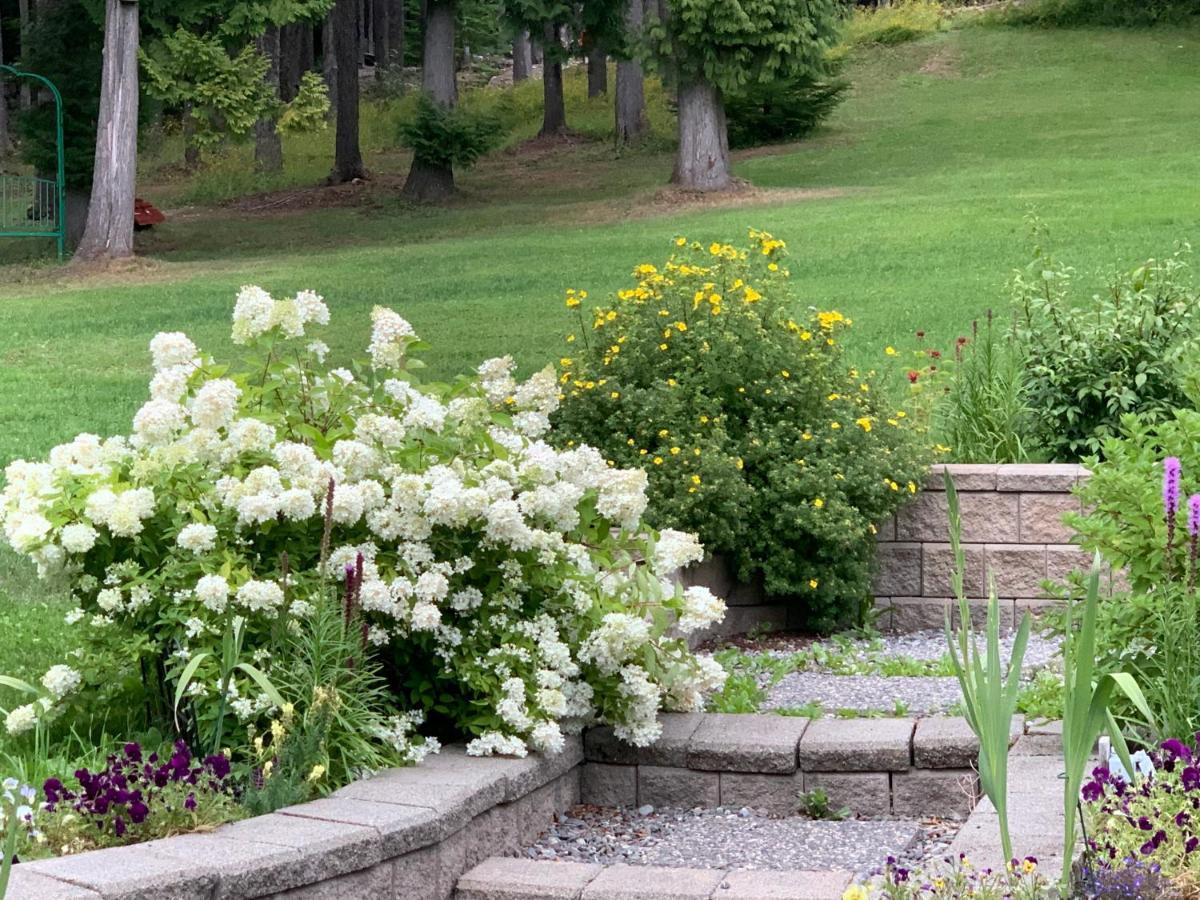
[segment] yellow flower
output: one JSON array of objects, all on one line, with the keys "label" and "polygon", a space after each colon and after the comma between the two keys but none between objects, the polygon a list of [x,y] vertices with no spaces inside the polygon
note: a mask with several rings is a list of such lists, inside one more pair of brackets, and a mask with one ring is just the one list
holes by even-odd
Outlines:
[{"label": "yellow flower", "polygon": [[898,354],[894,347],[889,345],[889,346],[885,347],[885,354],[889,356],[894,356]]},{"label": "yellow flower", "polygon": [[781,376],[786,379],[786,378],[790,378],[790,373],[788,370],[784,369],[785,370],[781,370]]},{"label": "yellow flower", "polygon": [[749,303],[753,303],[762,299],[762,295],[750,286],[746,286],[744,290],[744,302]]},{"label": "yellow flower", "polygon": [[780,269],[777,263],[772,262],[768,264],[768,270],[772,272],[776,272]]},{"label": "yellow flower", "polygon": [[681,451],[681,448],[677,446],[672,446],[669,450],[670,454],[673,456],[679,455]]},{"label": "yellow flower", "polygon": [[634,271],[636,275],[652,275],[657,273],[657,268],[653,265],[648,263],[644,263],[637,266]]},{"label": "yellow flower", "polygon": [[693,474],[691,478],[692,483],[699,486],[702,482],[701,476]]},{"label": "yellow flower", "polygon": [[669,329],[664,329],[663,334],[663,339],[669,339],[672,334],[671,330]]},{"label": "yellow flower", "polygon": [[907,482],[907,488],[910,494],[915,494],[917,491],[917,485],[911,480]]},{"label": "yellow flower", "polygon": [[806,431],[801,436],[802,440],[807,441],[812,440],[812,434]]},{"label": "yellow flower", "polygon": [[675,328],[680,332],[685,332],[689,329],[686,323],[678,320],[675,324]]},{"label": "yellow flower", "polygon": [[579,299],[573,296],[568,296],[566,299],[566,308],[575,308],[580,306],[581,302]]},{"label": "yellow flower", "polygon": [[737,457],[735,461],[735,465],[738,470],[744,470],[744,461],[741,457]]},{"label": "yellow flower", "polygon": [[662,351],[665,351],[669,349],[669,345],[665,343],[661,343],[658,348]]},{"label": "yellow flower", "polygon": [[934,445],[934,449],[935,453],[942,454],[949,453],[952,448],[948,446],[939,443]]},{"label": "yellow flower", "polygon": [[320,779],[325,774],[326,768],[322,765],[318,764],[314,765],[307,778],[307,781],[314,782]]},{"label": "yellow flower", "polygon": [[810,341],[812,336],[810,331],[804,330],[799,334],[801,341]]},{"label": "yellow flower", "polygon": [[715,255],[719,255],[722,249],[721,244],[715,242],[710,245],[709,250],[710,254]]},{"label": "yellow flower", "polygon": [[573,334],[569,334],[566,338],[566,342],[570,343],[575,341],[577,337]]},{"label": "yellow flower", "polygon": [[653,459],[653,464],[657,465],[661,465],[663,462],[663,458],[660,456],[655,456]]},{"label": "yellow flower", "polygon": [[648,455],[648,450],[644,449],[640,449],[639,451],[639,455]]},{"label": "yellow flower", "polygon": [[839,429],[842,427],[840,422],[836,421],[832,422],[830,427],[835,430]]},{"label": "yellow flower", "polygon": [[840,312],[834,311],[817,312],[818,321],[822,330],[831,330],[836,324],[843,323],[848,323],[844,316]]},{"label": "yellow flower", "polygon": [[676,246],[681,247],[685,246],[687,242],[685,237],[680,236],[675,238],[675,242]]},{"label": "yellow flower", "polygon": [[832,402],[840,399],[840,394],[836,393],[832,393],[827,396],[827,401]]},{"label": "yellow flower", "polygon": [[669,436],[669,430],[665,429],[661,429],[658,433],[658,438],[665,438]]},{"label": "yellow flower", "polygon": [[[809,580],[809,585],[810,589],[816,589],[819,585],[819,580],[814,578]],[[866,896],[865,893],[860,895],[852,895],[855,896]]]},{"label": "yellow flower", "polygon": [[570,368],[573,364],[573,359],[569,357],[562,357],[559,361],[560,365],[564,368]]},{"label": "yellow flower", "polygon": [[610,394],[610,398],[615,400],[620,398],[620,394],[618,391],[612,391]]},{"label": "yellow flower", "polygon": [[1031,859],[1027,858],[1021,862],[1021,869],[1024,874],[1028,875],[1033,873],[1037,868],[1037,863]]},{"label": "yellow flower", "polygon": [[877,527],[872,523],[868,523],[868,527],[872,535],[877,535],[878,531]]},{"label": "yellow flower", "polygon": [[635,441],[632,437],[627,440],[627,445],[631,446],[635,446]]},{"label": "yellow flower", "polygon": [[666,383],[670,387],[676,387],[677,383],[676,379],[672,378],[668,378]]},{"label": "yellow flower", "polygon": [[856,419],[856,424],[866,432],[869,433],[872,429],[871,418],[864,416]]},{"label": "yellow flower", "polygon": [[707,415],[701,415],[699,418],[700,423],[707,424],[710,420]]},{"label": "yellow flower", "polygon": [[825,503],[822,498],[817,498],[813,500],[813,506],[818,509],[824,508]]},{"label": "yellow flower", "polygon": [[609,310],[605,315],[606,321],[612,321],[616,319],[618,314],[615,310]]}]

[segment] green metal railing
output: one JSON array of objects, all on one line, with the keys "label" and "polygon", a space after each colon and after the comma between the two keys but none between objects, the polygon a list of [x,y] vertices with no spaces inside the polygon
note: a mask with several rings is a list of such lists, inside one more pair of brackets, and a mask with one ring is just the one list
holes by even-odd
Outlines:
[{"label": "green metal railing", "polygon": [[55,179],[0,174],[0,237],[53,237],[56,241],[59,261],[64,258],[66,233],[65,172],[63,117],[62,97],[56,86],[48,78],[7,65],[0,64],[0,75],[7,74],[20,78],[30,78],[40,83],[50,91],[55,103],[57,172]]}]

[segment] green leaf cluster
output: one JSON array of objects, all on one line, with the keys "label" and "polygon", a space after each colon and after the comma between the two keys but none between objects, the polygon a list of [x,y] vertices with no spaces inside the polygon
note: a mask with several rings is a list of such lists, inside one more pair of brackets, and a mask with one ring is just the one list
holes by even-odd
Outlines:
[{"label": "green leaf cluster", "polygon": [[869,605],[876,527],[915,491],[929,460],[924,417],[881,391],[875,373],[858,371],[843,357],[842,336],[851,323],[839,312],[797,308],[790,300],[784,241],[752,229],[748,248],[675,239],[676,251],[661,267],[646,262],[634,269],[633,285],[585,313],[586,292],[571,289],[566,301],[576,322],[558,369],[563,402],[554,420],[556,440],[563,444],[586,443],[596,447],[617,467],[642,467],[648,475],[654,524],[697,532],[708,552],[728,555],[745,581],[761,576],[769,593],[792,598],[809,625],[823,629],[861,621]]},{"label": "green leaf cluster", "polygon": [[421,95],[412,116],[404,120],[399,128],[402,144],[413,151],[415,159],[428,166],[445,167],[468,167],[497,144],[502,134],[498,121],[490,115],[460,107],[444,108],[427,95]]}]

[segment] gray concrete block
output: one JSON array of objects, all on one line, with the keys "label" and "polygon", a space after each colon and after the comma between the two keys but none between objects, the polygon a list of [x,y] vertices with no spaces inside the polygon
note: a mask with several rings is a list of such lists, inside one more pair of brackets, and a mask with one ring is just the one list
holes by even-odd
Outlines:
[{"label": "gray concrete block", "polygon": [[637,767],[629,765],[616,765],[590,762],[583,765],[581,775],[581,794],[582,802],[601,806],[616,807],[637,805]]},{"label": "gray concrete block", "polygon": [[718,771],[753,772],[788,774],[797,769],[796,749],[808,726],[808,720],[803,718],[712,713],[707,715],[692,736],[686,760],[689,768]]},{"label": "gray concrete block", "polygon": [[469,868],[466,864],[467,837],[462,830],[439,843],[407,854],[392,861],[394,897],[399,900],[449,900],[459,877]]},{"label": "gray concrete block", "polygon": [[598,865],[566,862],[550,862],[511,858],[494,857],[485,860],[464,874],[459,880],[454,896],[455,900],[577,900],[586,886],[601,873],[602,867]]},{"label": "gray concrete block", "polygon": [[214,833],[179,835],[138,845],[148,854],[187,863],[209,865],[219,860],[219,882],[216,897],[255,897],[304,885],[315,876],[302,864],[299,851],[292,847],[220,836]]},{"label": "gray concrete block", "polygon": [[1001,492],[1052,492],[1065,493],[1071,491],[1076,482],[1088,475],[1086,468],[1077,464],[1006,464],[998,467],[996,489]]},{"label": "gray concrete block", "polygon": [[220,827],[213,833],[222,839],[249,841],[292,849],[299,854],[294,868],[302,875],[299,884],[309,884],[370,867],[382,861],[382,840],[375,828],[271,813]]},{"label": "gray concrete block", "polygon": [[[930,716],[918,719],[913,739],[913,754],[914,764],[917,768],[932,769],[969,768],[977,763],[979,743],[964,717]],[[1024,716],[1014,715],[1010,725],[1010,747],[1023,735],[1025,722]]]},{"label": "gray concrete block", "polygon": [[662,807],[715,807],[719,805],[719,776],[717,772],[704,772],[672,767],[638,766],[638,793],[639,803]]},{"label": "gray concrete block", "polygon": [[676,868],[646,866],[614,865],[604,869],[583,891],[582,900],[708,900],[713,895],[725,874],[724,870]]},{"label": "gray concrete block", "polygon": [[986,548],[986,566],[989,578],[994,579],[996,591],[1002,597],[1031,597],[1040,595],[1042,582],[1046,579],[1047,555],[1045,546],[1038,544],[988,544]]},{"label": "gray concrete block", "polygon": [[639,763],[650,765],[685,767],[687,763],[687,749],[692,736],[704,718],[703,713],[661,713],[660,718],[662,732],[658,740],[649,747],[638,748],[616,738],[611,726],[599,726],[586,730],[584,737],[585,755],[588,760],[602,763],[631,764]]},{"label": "gray concrete block", "polygon": [[818,719],[811,723],[799,744],[799,766],[806,772],[900,771],[909,769],[911,762],[911,744],[915,721],[907,718],[886,719]]},{"label": "gray concrete block", "polygon": [[914,769],[907,772],[892,773],[891,781],[892,799],[892,810],[895,815],[916,818],[934,816],[953,819],[966,819],[975,806],[979,795],[979,783],[977,773],[970,769]]},{"label": "gray concrete block", "polygon": [[95,891],[49,877],[37,874],[29,868],[29,864],[23,864],[12,867],[5,900],[101,900],[101,895]]},{"label": "gray concrete block", "polygon": [[944,491],[943,471],[949,471],[956,490],[960,492],[969,491],[992,491],[996,488],[999,465],[995,464],[935,464],[931,467],[922,487],[926,491]]},{"label": "gray concrete block", "polygon": [[393,867],[389,860],[366,869],[280,892],[271,894],[272,900],[346,900],[350,898],[357,900],[393,900]]},{"label": "gray concrete block", "polygon": [[[955,560],[950,543],[926,543],[922,545],[922,577],[919,589],[914,592],[906,592],[895,596],[919,596],[941,598],[955,596],[952,577],[955,566]],[[984,596],[987,592],[984,565],[984,550],[982,545],[963,545],[964,563],[964,590],[968,596]]]},{"label": "gray concrete block", "polygon": [[1022,493],[1019,500],[1020,514],[1020,541],[1024,543],[1067,544],[1072,540],[1074,530],[1064,523],[1063,518],[1069,513],[1081,513],[1081,503],[1079,498],[1071,494],[1061,493]]},{"label": "gray concrete block", "polygon": [[[35,876],[64,881],[100,894],[107,900],[208,900],[216,889],[218,881],[216,868],[220,860],[189,861],[147,853],[142,846],[132,845],[93,851],[81,854],[23,863],[17,867],[30,886],[38,884]],[[53,890],[61,890],[55,884]]]},{"label": "gray concrete block", "polygon": [[921,591],[922,569],[922,544],[909,542],[880,543],[876,550],[875,570],[871,587],[876,596],[906,596],[919,595]]},{"label": "gray concrete block", "polygon": [[778,774],[720,772],[719,777],[720,806],[735,807],[749,807],[755,809],[764,809],[770,814],[784,816],[794,814],[799,806],[799,795],[803,790],[803,778],[799,772],[788,775]]},{"label": "gray concrete block", "polygon": [[810,793],[820,788],[826,795],[830,811],[835,813],[845,809],[855,816],[887,816],[891,814],[891,802],[889,776],[887,772],[804,772],[803,779],[805,792]]},{"label": "gray concrete block", "polygon": [[853,877],[851,872],[831,870],[794,871],[746,870],[732,870],[725,876],[722,886],[713,896],[722,900],[840,900]]},{"label": "gray concrete block", "polygon": [[444,820],[433,810],[426,807],[410,806],[339,797],[327,797],[303,804],[280,809],[278,814],[375,828],[381,838],[383,858],[397,856],[430,844],[445,836]]},{"label": "gray concrete block", "polygon": [[486,781],[498,781],[501,793],[496,802],[509,802],[551,781],[580,763],[583,758],[583,742],[579,735],[566,736],[563,752],[554,755],[532,754],[523,758],[499,757],[473,757],[467,755],[463,746],[457,745],[443,748],[439,753],[429,756],[420,766],[406,770],[389,770],[393,772],[421,772],[423,780],[437,784],[477,785]]},{"label": "gray concrete block", "polygon": [[505,781],[490,774],[480,773],[480,777],[465,783],[456,780],[454,775],[431,770],[418,775],[419,768],[389,770],[374,777],[353,783],[334,792],[332,797],[394,804],[404,806],[422,806],[434,810],[442,824],[442,833],[447,834],[460,828],[471,818],[502,801],[505,793]]}]

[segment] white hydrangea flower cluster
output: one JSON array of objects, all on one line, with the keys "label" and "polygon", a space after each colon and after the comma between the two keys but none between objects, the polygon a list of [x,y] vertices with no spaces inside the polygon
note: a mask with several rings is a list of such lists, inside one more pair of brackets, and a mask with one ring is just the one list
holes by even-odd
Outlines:
[{"label": "white hydrangea flower cluster", "polygon": [[[719,666],[691,654],[678,634],[703,628],[724,616],[723,603],[703,588],[683,589],[670,580],[674,572],[703,556],[694,535],[645,529],[646,473],[613,468],[593,447],[556,450],[545,439],[559,395],[549,370],[519,383],[511,358],[486,361],[475,379],[422,390],[406,370],[409,357],[422,347],[411,325],[391,310],[375,308],[368,354],[379,379],[357,380],[348,370],[324,368],[327,348],[305,333],[329,320],[328,307],[310,291],[279,301],[255,286],[239,292],[233,315],[233,342],[266,350],[253,378],[227,374],[181,333],[159,334],[150,344],[155,371],[149,401],[136,413],[129,439],[83,435],[51,452],[49,462],[9,464],[0,498],[0,525],[8,543],[37,562],[42,573],[66,576],[76,601],[67,621],[92,648],[123,645],[132,631],[171,668],[203,652],[214,657],[235,616],[244,622],[246,651],[267,668],[283,664],[273,640],[311,613],[314,603],[351,583],[350,603],[362,615],[364,642],[402,671],[423,673],[464,699],[451,713],[471,736],[471,754],[558,752],[566,735],[599,718],[612,723],[623,738],[642,745],[657,737],[660,708],[697,709],[725,677]],[[414,708],[377,737],[414,762],[437,744],[416,737],[422,711]],[[223,698],[242,721],[251,723],[271,710],[258,685],[237,677]],[[94,680],[58,665],[42,681],[50,698],[60,699]],[[220,702],[220,688],[207,658],[188,689],[193,702]],[[8,714],[9,730],[30,729],[38,716],[33,707]],[[420,704],[414,693],[401,697],[402,708]]]}]

